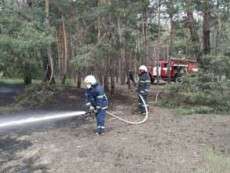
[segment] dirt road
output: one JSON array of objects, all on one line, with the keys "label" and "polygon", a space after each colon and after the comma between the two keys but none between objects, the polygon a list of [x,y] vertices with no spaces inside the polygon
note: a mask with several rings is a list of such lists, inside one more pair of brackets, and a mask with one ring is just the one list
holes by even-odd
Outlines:
[{"label": "dirt road", "polygon": [[[0,172],[9,173],[73,173],[83,172],[106,173],[139,173],[143,172],[148,173],[189,173],[196,172],[201,168],[205,166],[205,161],[203,155],[208,147],[227,156],[230,156],[230,116],[216,115],[201,115],[179,116],[172,110],[164,109],[156,107],[151,107],[151,111],[149,119],[146,123],[138,126],[130,125],[125,124],[110,117],[107,117],[107,130],[104,136],[96,136],[94,132],[95,126],[95,120],[92,118],[79,117],[68,119],[35,124],[25,127],[6,129],[0,131]],[[135,119],[139,116],[132,115],[130,109],[130,105],[127,100],[121,107],[121,99],[114,103],[113,108],[118,114],[120,109],[125,115],[123,116],[130,119]]]}]

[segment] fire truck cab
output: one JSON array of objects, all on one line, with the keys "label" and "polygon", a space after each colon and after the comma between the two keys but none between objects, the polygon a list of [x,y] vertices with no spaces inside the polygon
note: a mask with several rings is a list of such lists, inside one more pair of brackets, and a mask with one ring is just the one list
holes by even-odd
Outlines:
[{"label": "fire truck cab", "polygon": [[[183,59],[177,59],[173,58],[175,59],[166,60],[162,60],[162,59],[158,61],[160,63],[155,62],[153,66],[148,66],[148,68],[152,83],[156,80],[158,75],[159,75],[159,78],[165,81],[169,80],[170,77],[170,81],[180,82],[181,81],[181,77],[188,73],[193,73],[198,71],[198,66],[197,62],[193,60]],[[157,74],[157,70],[158,68],[158,72]]]}]

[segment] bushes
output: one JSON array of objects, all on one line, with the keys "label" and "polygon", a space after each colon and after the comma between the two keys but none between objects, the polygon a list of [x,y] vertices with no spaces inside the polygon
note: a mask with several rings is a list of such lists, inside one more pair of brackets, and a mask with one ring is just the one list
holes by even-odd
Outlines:
[{"label": "bushes", "polygon": [[21,95],[17,97],[17,105],[29,107],[37,107],[42,106],[46,104],[51,102],[53,99],[55,94],[63,89],[63,87],[59,87],[52,85],[50,85],[43,83],[41,84],[32,85],[26,88],[24,93]]},{"label": "bushes", "polygon": [[[213,57],[205,57],[205,61],[208,62],[205,67],[202,68],[197,74],[184,77],[184,80],[180,83],[174,84],[169,86],[167,95],[169,96],[162,99],[162,104],[172,107],[180,107],[180,109],[188,108],[189,107],[192,111],[189,112],[195,113],[195,112],[199,113],[206,112],[230,112],[230,80],[228,80],[229,68],[225,67],[229,65],[229,62],[224,63],[217,58],[216,62]],[[224,70],[219,70],[222,68],[217,67],[219,62]],[[207,60],[211,58],[213,60]],[[229,60],[225,58],[224,60]]]}]

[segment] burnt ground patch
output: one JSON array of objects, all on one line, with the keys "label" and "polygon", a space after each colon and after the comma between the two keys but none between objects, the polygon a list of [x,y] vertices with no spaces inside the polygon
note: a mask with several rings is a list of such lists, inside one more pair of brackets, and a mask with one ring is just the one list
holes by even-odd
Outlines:
[{"label": "burnt ground patch", "polygon": [[[201,115],[177,116],[175,111],[171,109],[167,109],[151,106],[150,113],[148,121],[144,124],[136,126],[128,125],[109,117],[107,118],[106,123],[107,128],[104,136],[99,137],[95,135],[93,131],[95,127],[95,119],[83,116],[55,121],[45,122],[30,125],[26,127],[11,128],[1,132],[0,141],[1,152],[0,157],[0,172],[14,173],[15,172],[23,173],[40,172],[70,173],[81,172],[109,172],[113,173],[120,172],[131,172],[135,173],[144,172],[169,172],[167,173],[184,172],[193,173],[205,164],[202,154],[206,148],[211,148],[215,151],[220,152],[229,157],[229,151],[230,117],[218,115]],[[29,110],[23,113],[29,115],[54,111],[76,110],[83,109],[84,99],[84,90],[79,90],[75,88],[67,88],[56,95],[52,103],[41,108],[37,109]],[[136,95],[135,90],[131,92],[123,89],[118,91],[116,95],[110,96],[109,95],[111,106],[118,115],[119,109],[125,114],[125,118],[131,118],[132,116],[130,109],[136,101]],[[155,90],[150,94],[150,99],[154,100]],[[9,114],[4,116],[16,116],[17,114]]]},{"label": "burnt ground patch", "polygon": [[[35,157],[31,157],[25,158],[17,154],[27,149],[32,146],[32,144],[29,140],[25,140],[21,139],[20,138],[18,134],[12,134],[10,135],[1,135],[0,138],[0,171],[3,172],[11,173],[15,172],[22,173],[28,173],[33,172],[37,170],[41,170],[44,172],[48,169],[43,165],[39,165],[39,166],[35,164],[37,159],[39,158]],[[22,160],[19,163],[18,160]],[[10,164],[7,163],[12,163]]]},{"label": "burnt ground patch", "polygon": [[24,85],[20,84],[8,84],[1,82],[0,83],[0,106],[4,106],[14,103],[16,100],[16,96],[24,91]]}]

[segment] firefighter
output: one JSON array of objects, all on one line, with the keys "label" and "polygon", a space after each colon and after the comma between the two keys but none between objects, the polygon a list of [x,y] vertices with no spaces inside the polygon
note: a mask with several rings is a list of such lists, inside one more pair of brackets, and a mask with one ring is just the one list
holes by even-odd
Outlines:
[{"label": "firefighter", "polygon": [[[137,91],[139,96],[140,94],[143,98],[147,106],[148,106],[147,102],[147,98],[149,91],[151,80],[150,81],[150,76],[149,76],[147,67],[145,65],[141,65],[139,68],[139,78]],[[144,104],[140,97],[138,96],[139,107],[138,105],[139,110],[141,113],[145,113],[146,112],[145,109]]]},{"label": "firefighter", "polygon": [[128,77],[127,84],[130,85],[130,82],[131,80],[134,87],[136,86],[135,78],[134,80],[134,75],[132,70],[128,70]]},{"label": "firefighter", "polygon": [[84,82],[87,88],[85,93],[86,99],[86,105],[88,108],[90,112],[94,112],[96,116],[96,124],[97,122],[96,134],[99,135],[103,134],[105,129],[105,121],[106,111],[108,108],[108,100],[106,95],[105,95],[103,87],[100,85],[98,83],[96,79],[93,75],[89,75],[85,77]]}]

